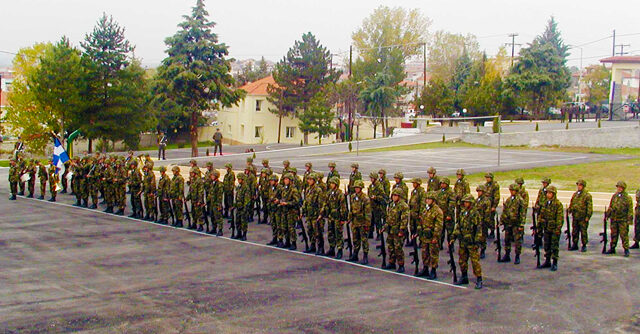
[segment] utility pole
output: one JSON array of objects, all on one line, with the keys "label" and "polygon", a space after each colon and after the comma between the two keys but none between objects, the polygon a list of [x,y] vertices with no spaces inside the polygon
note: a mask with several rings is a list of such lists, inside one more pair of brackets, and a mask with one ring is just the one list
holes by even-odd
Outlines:
[{"label": "utility pole", "polygon": [[621,56],[626,55],[624,54],[628,54],[628,52],[625,53],[624,50],[625,47],[630,47],[630,44],[617,44],[619,45],[615,45],[615,47],[620,47],[620,51],[621,50],[618,54]]},{"label": "utility pole", "polygon": [[426,80],[427,82],[426,75],[427,64],[426,57],[427,49],[427,45],[425,42],[423,45],[423,90],[426,86]]},{"label": "utility pole", "polygon": [[[349,97],[349,100],[347,105],[348,107],[348,111],[347,109],[348,115],[347,134],[347,140],[351,142],[352,136],[352,102],[353,102],[351,97]],[[349,56],[349,71],[348,78],[351,79],[352,75],[352,63],[353,49],[353,45],[350,45]]]},{"label": "utility pole", "polygon": [[613,33],[613,45],[612,56],[614,56],[615,58],[616,52],[615,53],[616,48],[616,43],[615,45],[616,37],[616,32],[614,28]]},{"label": "utility pole", "polygon": [[515,37],[516,37],[520,34],[516,33],[512,33],[508,35],[512,39],[511,43],[506,43],[504,44],[508,46],[511,45],[511,67],[513,67],[515,52],[515,47],[516,45],[520,46],[523,44],[516,44],[515,41]]},{"label": "utility pole", "polygon": [[[609,121],[613,120],[613,99],[614,93],[613,89],[615,88],[615,81],[614,83],[613,78],[612,76],[609,103]],[[615,57],[616,53],[616,43],[615,45],[616,37],[616,32],[614,28],[612,38],[613,36],[612,56]]]}]

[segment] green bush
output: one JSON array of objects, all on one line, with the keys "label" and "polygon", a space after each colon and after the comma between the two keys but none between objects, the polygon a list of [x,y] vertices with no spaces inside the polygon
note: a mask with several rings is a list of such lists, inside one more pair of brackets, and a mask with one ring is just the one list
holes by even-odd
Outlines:
[{"label": "green bush", "polygon": [[476,132],[480,132],[479,126],[476,126]]},{"label": "green bush", "polygon": [[538,130],[539,132],[539,123],[534,124],[536,125],[535,128],[536,133]]},{"label": "green bush", "polygon": [[209,148],[207,148],[206,151],[206,156],[209,156],[210,154]]},{"label": "green bush", "polygon": [[601,128],[601,120],[598,120],[597,127],[600,128]]},{"label": "green bush", "polygon": [[566,122],[565,129],[569,129],[569,122]]},{"label": "green bush", "polygon": [[442,138],[442,142],[445,143],[446,139],[445,135],[443,132]]},{"label": "green bush", "polygon": [[352,144],[350,141],[348,145],[349,152],[352,152]]}]

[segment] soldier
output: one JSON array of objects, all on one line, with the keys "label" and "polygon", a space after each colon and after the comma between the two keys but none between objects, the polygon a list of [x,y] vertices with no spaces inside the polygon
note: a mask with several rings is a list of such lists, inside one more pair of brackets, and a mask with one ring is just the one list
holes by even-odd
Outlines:
[{"label": "soldier", "polygon": [[489,224],[489,229],[490,231],[489,238],[495,238],[495,227],[494,223],[495,219],[497,206],[499,205],[500,199],[500,187],[498,183],[494,179],[494,174],[489,172],[485,174],[485,194],[491,202],[491,224]]},{"label": "soldier", "polygon": [[237,234],[231,238],[245,241],[248,227],[248,221],[249,217],[252,213],[251,200],[252,194],[248,184],[247,175],[245,174],[238,174],[238,184],[236,187],[235,194],[234,207],[236,210],[237,221],[235,222]]},{"label": "soldier", "polygon": [[336,166],[335,162],[329,162],[328,164],[329,172],[327,176],[327,182],[328,184],[328,180],[334,177],[340,178],[339,172],[336,170]]},{"label": "soldier", "polygon": [[270,221],[272,232],[272,241],[266,244],[270,246],[275,246],[279,248],[283,248],[284,244],[283,240],[279,236],[281,235],[279,231],[279,227],[281,224],[281,214],[280,209],[276,203],[278,198],[280,197],[281,188],[278,184],[278,177],[273,174],[268,177],[268,184],[266,191],[267,197],[265,203],[266,208],[264,209],[269,213],[265,215],[270,217]]},{"label": "soldier", "polygon": [[190,167],[189,175],[191,175],[191,172],[195,172],[197,176],[201,176],[201,172],[198,166],[197,160],[193,159],[189,161]]},{"label": "soldier", "polygon": [[518,185],[514,183],[509,186],[510,195],[503,204],[503,210],[500,219],[500,223],[504,228],[505,233],[504,237],[505,251],[504,257],[497,262],[510,262],[511,242],[515,243],[515,259],[514,264],[519,264],[525,225],[526,221],[527,206],[522,198],[518,194],[519,189]]},{"label": "soldier", "polygon": [[586,188],[586,181],[581,179],[576,182],[577,190],[572,196],[568,209],[568,213],[572,214],[573,219],[572,222],[572,247],[570,251],[578,250],[578,243],[580,237],[582,242],[581,252],[586,252],[586,246],[588,242],[588,227],[593,211],[593,206],[592,197]]},{"label": "soldier", "polygon": [[349,178],[348,189],[348,194],[353,194],[354,192],[354,187],[355,181],[362,180],[362,176],[360,172],[358,171],[359,167],[360,166],[356,163],[352,163],[351,165],[352,171]]},{"label": "soldier", "polygon": [[245,177],[245,184],[248,189],[250,196],[249,211],[246,212],[246,217],[248,222],[254,222],[254,209],[258,194],[258,184],[257,179],[252,167],[252,160],[248,161],[244,171]]},{"label": "soldier", "polygon": [[290,173],[285,173],[280,181],[283,182],[279,196],[274,202],[281,209],[281,224],[278,229],[280,234],[279,237],[280,240],[285,239],[284,247],[288,247],[289,250],[296,250],[296,238],[295,225],[298,219],[299,214],[300,196],[298,189],[293,182],[294,176]]},{"label": "soldier", "polygon": [[10,191],[11,195],[9,199],[12,200],[16,200],[17,197],[16,197],[18,189],[19,177],[20,179],[19,171],[20,173],[16,160],[12,158],[10,161],[10,168],[9,173],[8,180],[10,184]]},{"label": "soldier", "polygon": [[[290,172],[290,164],[289,160],[284,160],[283,163],[283,175]],[[284,182],[282,178],[281,181],[282,182]]]},{"label": "soldier", "polygon": [[457,178],[456,182],[454,186],[454,192],[456,200],[456,213],[460,214],[460,208],[462,204],[461,201],[464,196],[470,194],[470,189],[468,181],[465,178],[465,173],[464,169],[458,169],[456,173],[456,178]]},{"label": "soldier", "polygon": [[323,181],[324,177],[324,173],[322,172],[315,172],[316,174],[316,178],[318,186],[324,191],[322,192],[326,192],[328,188],[327,189],[327,184]]},{"label": "soldier", "polygon": [[437,269],[439,262],[440,238],[443,228],[444,214],[437,204],[436,199],[436,193],[432,191],[425,193],[425,204],[420,208],[419,217],[417,220],[417,227],[411,238],[416,242],[416,238],[419,238],[422,255],[423,267],[422,271],[418,273],[418,276],[425,276],[431,280],[437,279]]},{"label": "soldier", "polygon": [[293,167],[292,166],[289,170],[289,173],[291,173],[293,177],[292,182],[293,180],[294,185],[298,188],[299,191],[302,195],[302,182],[300,178],[297,174],[297,168]]},{"label": "soldier", "polygon": [[529,201],[529,195],[524,185],[525,183],[523,178],[519,177],[514,180],[514,181],[518,186],[518,193],[523,200],[527,207],[528,209]]},{"label": "soldier", "polygon": [[303,188],[302,190],[305,191],[307,187],[307,178],[314,172],[312,168],[312,164],[311,162],[307,162],[306,164],[305,162],[305,171],[303,174],[302,182]]},{"label": "soldier", "polygon": [[84,184],[84,174],[83,169],[84,169],[83,165],[85,160],[83,159],[76,159],[76,160],[73,166],[73,174],[74,172],[73,178],[75,189],[72,189],[74,194],[76,198],[76,202],[73,206],[82,206],[82,195]]},{"label": "soldier", "polygon": [[156,179],[155,174],[149,165],[145,165],[143,169],[144,173],[144,176],[142,189],[144,196],[146,212],[145,213],[144,220],[150,221],[153,220],[157,220],[156,195],[157,190],[156,185]]},{"label": "soldier", "polygon": [[396,269],[396,262],[398,266],[397,273],[405,273],[404,262],[403,242],[406,225],[409,219],[409,207],[402,197],[402,190],[398,188],[393,190],[391,197],[391,202],[387,209],[385,224],[381,229],[381,233],[387,232],[387,246],[389,257],[389,263],[381,269],[392,270]]},{"label": "soldier", "polygon": [[117,162],[115,172],[115,194],[116,202],[119,208],[115,214],[120,215],[124,215],[124,212],[126,204],[126,193],[127,175],[127,171],[124,165],[123,159],[118,159]]},{"label": "soldier", "polygon": [[483,285],[482,280],[482,271],[479,259],[478,244],[479,246],[481,235],[481,223],[478,215],[472,206],[474,199],[472,195],[466,195],[462,200],[463,204],[462,211],[451,240],[450,244],[454,243],[456,239],[459,240],[459,263],[461,272],[461,276],[455,285],[463,285],[469,283],[467,272],[468,268],[468,260],[471,259],[473,272],[476,277],[476,289],[481,289]]},{"label": "soldier", "polygon": [[[634,244],[629,248],[633,249],[637,249],[640,248],[640,244],[639,246],[640,240],[640,189],[636,191],[636,202],[635,211],[634,232]],[[583,240],[585,239],[587,238],[583,238]]]},{"label": "soldier", "polygon": [[324,199],[324,193],[321,188],[317,185],[316,180],[317,177],[315,173],[310,173],[306,178],[307,185],[303,202],[302,211],[302,216],[306,217],[307,233],[309,240],[311,244],[310,249],[306,249],[304,253],[311,253],[315,252],[316,255],[324,255],[324,238],[323,234],[324,230],[324,220],[320,213]]},{"label": "soldier", "polygon": [[[101,176],[101,180],[104,184],[104,197],[107,207],[103,212],[109,213],[113,213],[113,210],[115,199],[114,191],[115,187],[114,180],[115,176],[114,167],[114,161],[110,158],[109,162],[105,164],[105,168]],[[71,166],[73,172],[71,185],[72,193],[74,193],[77,189],[76,181],[75,180],[77,176],[75,170],[76,162],[74,161]]]},{"label": "soldier", "polygon": [[373,238],[374,229],[377,233],[377,239],[380,239],[380,230],[382,227],[382,221],[386,212],[386,207],[389,199],[387,194],[384,190],[383,185],[379,182],[377,173],[371,171],[370,176],[370,184],[368,188],[368,196],[371,204],[372,216],[370,224],[370,228],[368,238]]},{"label": "soldier", "polygon": [[142,175],[137,168],[138,164],[136,160],[133,160],[130,164],[130,170],[131,170],[129,178],[129,188],[131,193],[130,198],[130,202],[132,210],[132,214],[128,217],[143,219],[143,211],[141,198],[142,188]]},{"label": "soldier", "polygon": [[[534,233],[542,233],[545,255],[545,261],[541,268],[551,268],[551,271],[556,271],[559,253],[559,241],[564,220],[563,207],[562,203],[556,198],[557,190],[554,186],[547,186],[545,192],[546,200],[541,201],[537,228],[539,229]],[[553,262],[551,265],[550,258]]]},{"label": "soldier", "polygon": [[[409,201],[410,217],[410,224],[411,231],[417,231],[417,225],[420,218],[420,211],[426,203],[426,191],[421,185],[422,182],[420,178],[413,178],[412,181],[413,189],[411,193],[411,197]],[[417,242],[416,239],[409,238],[407,233],[407,245],[413,246],[413,242]]]},{"label": "soldier", "polygon": [[70,170],[71,161],[67,160],[64,164],[64,171],[62,175],[61,180],[62,189],[60,193],[65,194],[67,193],[68,185],[68,177]]},{"label": "soldier", "polygon": [[[37,169],[37,164],[40,162],[35,159],[30,159],[32,160],[28,163],[26,173],[30,174],[29,175],[29,179],[27,183],[27,187],[29,191],[29,195],[26,197],[31,198],[35,197],[34,196],[35,190],[35,185]],[[47,173],[45,169],[45,174],[48,174]],[[41,194],[45,194],[42,191]]]},{"label": "soldier", "polygon": [[233,205],[235,181],[236,177],[232,169],[232,164],[230,163],[225,164],[226,172],[223,180],[224,200],[224,212],[223,216],[226,218],[230,218],[229,212]]},{"label": "soldier", "polygon": [[99,181],[101,178],[100,174],[101,174],[100,168],[98,168],[99,160],[89,159],[88,162],[90,167],[86,176],[86,180],[87,200],[88,202],[88,197],[91,197],[92,205],[88,208],[93,209],[97,209],[99,189],[100,187]]},{"label": "soldier", "polygon": [[617,189],[616,193],[612,196],[609,207],[605,214],[606,218],[610,219],[610,232],[611,236],[610,247],[606,254],[615,254],[615,250],[618,240],[618,235],[622,240],[622,244],[624,251],[624,256],[629,257],[629,244],[628,231],[629,225],[633,223],[633,205],[632,200],[626,191],[627,184],[623,181],[619,181],[616,185]]},{"label": "soldier", "polygon": [[56,166],[52,164],[54,163],[51,161],[48,171],[48,177],[50,189],[50,193],[51,197],[48,201],[51,202],[55,202],[56,200],[57,191],[57,187],[59,180],[58,172]]},{"label": "soldier", "polygon": [[[326,199],[321,210],[321,216],[327,218],[328,226],[328,241],[330,248],[326,255],[329,256],[335,256],[336,259],[341,259],[343,255],[343,247],[344,243],[343,236],[343,227],[348,217],[348,213],[345,196],[339,189],[340,181],[338,177],[330,177],[327,182],[329,188],[326,194]],[[337,253],[335,253],[336,247],[337,249]]]},{"label": "soldier", "polygon": [[184,180],[180,173],[180,169],[177,165],[172,168],[173,176],[170,186],[170,195],[173,208],[173,212],[175,217],[175,221],[173,226],[178,227],[183,227],[183,214],[184,192]]},{"label": "soldier", "polygon": [[[40,183],[40,195],[39,199],[43,200],[45,197],[46,188],[46,184],[48,180],[48,172],[46,168],[39,162],[41,161],[37,161],[36,164],[38,171],[38,175]],[[34,180],[35,182],[35,177]]]},{"label": "soldier", "polygon": [[251,157],[247,157],[246,160],[246,167],[248,167],[250,172],[254,174],[254,177],[257,172],[257,169],[253,163],[253,158]]},{"label": "soldier", "polygon": [[274,173],[273,172],[269,165],[269,160],[267,159],[263,159],[262,162],[263,169],[266,169],[267,171],[267,175],[270,176]]},{"label": "soldier", "polygon": [[186,200],[191,202],[191,208],[192,224],[188,229],[196,229],[197,225],[197,232],[204,232],[203,226],[204,222],[203,215],[203,209],[205,205],[204,196],[204,183],[201,177],[194,171],[190,171],[189,188]]},{"label": "soldier", "polygon": [[427,181],[427,191],[432,191],[437,192],[440,188],[440,180],[438,176],[436,176],[436,169],[433,167],[429,167],[428,170],[428,174],[429,178]]},{"label": "soldier", "polygon": [[435,194],[437,203],[439,208],[443,211],[444,218],[443,223],[443,228],[441,236],[441,248],[445,238],[445,231],[446,233],[447,242],[451,240],[451,236],[454,230],[455,224],[455,195],[450,187],[450,180],[447,178],[441,178],[440,181],[440,190]]},{"label": "soldier", "polygon": [[18,194],[20,196],[24,196],[25,192],[25,181],[23,181],[23,176],[26,172],[27,166],[27,161],[21,158],[22,154],[17,151],[16,157],[18,160],[18,164],[20,172],[19,186],[20,190]]},{"label": "soldier", "polygon": [[[361,179],[353,181],[353,192],[350,196],[350,205],[349,220],[352,225],[354,250],[352,256],[346,261],[357,262],[360,248],[363,248],[363,258],[360,263],[364,265],[368,264],[368,257],[369,245],[367,237],[369,226],[371,219],[371,207],[369,199],[362,191],[364,184]],[[356,165],[354,169],[358,174]]]},{"label": "soldier", "polygon": [[153,161],[150,157],[150,154],[148,153],[147,152],[144,156],[144,162],[143,167],[146,166],[148,166],[149,170],[153,170],[154,166],[154,162]]},{"label": "soldier", "polygon": [[481,222],[482,233],[480,243],[481,250],[480,253],[480,259],[484,259],[487,245],[487,239],[489,226],[494,224],[491,218],[491,203],[490,199],[486,195],[486,190],[485,186],[481,184],[477,186],[476,191],[478,196],[475,203],[474,207],[478,214]]},{"label": "soldier", "polygon": [[541,206],[541,202],[547,201],[546,200],[546,192],[547,188],[551,183],[551,179],[547,177],[546,177],[541,180],[542,186],[539,190],[537,196],[536,201],[534,205],[535,211],[539,210]]},{"label": "soldier", "polygon": [[166,173],[166,167],[162,165],[159,169],[160,173],[160,178],[158,182],[157,193],[159,205],[160,217],[159,223],[164,224],[168,224],[168,220],[170,213],[171,206],[170,199],[170,180]]},{"label": "soldier", "polygon": [[168,140],[167,136],[165,135],[163,131],[159,131],[158,136],[157,134],[158,154],[158,160],[163,159],[161,160],[166,160],[166,148]]},{"label": "soldier", "polygon": [[408,186],[404,183],[403,178],[403,174],[400,172],[396,172],[394,175],[394,179],[395,183],[392,188],[392,190],[398,188],[400,188],[403,192],[404,197],[402,198],[407,199],[408,197],[409,191]]},{"label": "soldier", "polygon": [[390,196],[391,187],[390,182],[387,177],[386,174],[387,173],[385,169],[380,169],[378,172],[379,177],[379,181],[382,185],[386,195],[389,196]]},{"label": "soldier", "polygon": [[260,211],[258,214],[258,224],[268,224],[268,218],[269,210],[267,204],[269,200],[269,191],[270,183],[269,179],[271,174],[269,173],[269,169],[263,168],[260,174],[260,178],[258,183],[259,187],[258,186],[259,199],[258,203],[260,210],[262,213],[262,220],[260,217]]}]

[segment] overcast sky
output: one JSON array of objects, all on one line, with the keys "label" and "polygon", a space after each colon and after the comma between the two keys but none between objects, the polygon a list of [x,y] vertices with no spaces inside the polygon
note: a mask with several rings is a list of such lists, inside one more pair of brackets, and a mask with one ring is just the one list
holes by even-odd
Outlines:
[{"label": "overcast sky", "polygon": [[[535,1],[505,0],[460,0],[456,1],[408,0],[385,1],[365,0],[247,0],[233,1],[205,0],[210,19],[218,23],[215,29],[221,41],[230,46],[231,56],[240,59],[265,57],[272,60],[280,59],[297,38],[311,30],[334,54],[348,50],[352,33],[375,8],[382,5],[418,8],[433,21],[430,31],[445,30],[458,33],[471,33],[478,36],[481,48],[493,56],[499,47],[510,41],[508,33],[519,33],[515,43],[526,43],[542,32],[549,17],[555,15],[566,44],[578,45],[605,38],[601,41],[583,46],[584,66],[612,53],[611,31],[615,28],[618,35],[635,34],[631,36],[618,36],[615,44],[631,44],[624,50],[640,56],[640,0],[611,0],[607,1],[583,0],[539,0]],[[126,36],[136,47],[136,56],[142,58],[144,65],[155,66],[163,59],[165,46],[163,40],[176,32],[176,26],[195,4],[195,0],[0,0],[0,51],[16,52],[20,48],[42,41],[56,41],[64,34],[77,46],[103,12],[112,15],[126,30]],[[580,62],[580,49],[574,49],[568,64],[578,66]],[[0,66],[7,66],[10,55],[0,53]]]}]

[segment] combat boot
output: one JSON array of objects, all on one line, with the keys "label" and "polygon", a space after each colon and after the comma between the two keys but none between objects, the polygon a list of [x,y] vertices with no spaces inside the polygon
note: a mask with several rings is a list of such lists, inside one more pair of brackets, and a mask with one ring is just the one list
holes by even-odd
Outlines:
[{"label": "combat boot", "polygon": [[18,191],[18,196],[24,196],[24,191],[20,191],[19,193]]},{"label": "combat boot", "polygon": [[88,206],[88,200],[83,200],[82,204],[82,208],[83,207],[87,208]]},{"label": "combat boot", "polygon": [[429,276],[429,268],[427,266],[423,266],[423,269],[416,274],[416,276],[420,277]]},{"label": "combat boot", "polygon": [[107,209],[103,211],[106,213],[113,213],[113,207],[111,206],[109,206],[106,208]]},{"label": "combat boot", "polygon": [[52,197],[47,201],[52,202],[56,202],[56,201],[55,197]]},{"label": "combat boot", "polygon": [[245,241],[248,239],[246,237],[247,231],[244,231],[242,235],[240,240]]},{"label": "combat boot", "polygon": [[298,248],[297,247],[295,240],[293,243],[291,243],[290,247],[288,249],[292,251],[294,251]]},{"label": "combat boot", "polygon": [[183,220],[178,219],[176,225],[176,227],[181,227],[179,228],[183,227]]},{"label": "combat boot", "polygon": [[334,247],[330,247],[330,249],[328,251],[325,255],[329,257],[331,257],[335,256],[335,249]]},{"label": "combat boot", "polygon": [[137,218],[137,214],[135,212],[131,214],[127,217],[132,218]]},{"label": "combat boot", "polygon": [[485,248],[482,248],[481,251],[480,255],[480,259],[484,259],[486,257],[485,252]]},{"label": "combat boot", "polygon": [[615,249],[616,248],[610,248],[609,250],[604,253],[605,254],[609,255],[614,254],[616,254]]},{"label": "combat boot", "polygon": [[275,238],[277,237],[273,237],[271,241],[268,243],[266,244],[269,246],[277,245],[278,243],[277,239]]},{"label": "combat boot", "polygon": [[217,231],[216,236],[220,236],[219,237],[223,236],[223,229],[221,229]]},{"label": "combat boot", "polygon": [[370,230],[367,237],[368,239],[372,239],[373,237],[373,228],[371,229]]},{"label": "combat boot", "polygon": [[515,259],[514,264],[516,265],[520,264],[520,254],[516,253],[515,255]]},{"label": "combat boot", "polygon": [[630,255],[629,251],[630,250],[626,249],[624,251],[624,257],[629,257]]},{"label": "combat boot", "polygon": [[581,249],[581,252],[586,252],[587,250],[587,249],[586,245],[583,245]]},{"label": "combat boot", "polygon": [[576,251],[580,248],[576,245],[578,244],[574,244],[569,250],[570,251]]},{"label": "combat boot", "polygon": [[288,248],[291,247],[291,243],[289,239],[290,238],[287,238],[285,244],[284,243],[284,248]]},{"label": "combat boot", "polygon": [[[203,228],[202,225],[198,225],[197,230],[199,232],[203,232]],[[145,218],[147,218],[146,216]]]},{"label": "combat boot", "polygon": [[16,200],[16,195],[12,194],[10,198],[8,199],[11,200]]},{"label": "combat boot", "polygon": [[399,265],[399,266],[396,272],[399,273],[403,273],[405,272],[405,268],[404,265]]},{"label": "combat boot", "polygon": [[468,275],[467,277],[467,272],[463,272],[461,276],[458,281],[454,282],[454,285],[465,285],[469,284]]},{"label": "combat boot", "polygon": [[640,248],[639,242],[637,241],[636,240],[632,246],[630,246],[630,249],[636,249]]},{"label": "combat boot", "polygon": [[277,240],[276,247],[279,248],[284,248],[284,244],[281,240]]},{"label": "combat boot", "polygon": [[427,279],[432,280],[436,280],[437,278],[437,274],[436,269],[434,266],[432,269],[431,267],[431,272],[429,276],[428,275]]},{"label": "combat boot", "polygon": [[366,252],[363,253],[363,258],[361,262],[360,263],[360,264],[365,265],[369,264],[368,263],[368,253]]},{"label": "combat boot", "polygon": [[59,193],[61,194],[65,194],[68,192],[66,191],[68,190],[64,189]]},{"label": "combat boot", "polygon": [[72,205],[75,206],[80,207],[81,205],[81,201],[78,199],[77,199],[75,204]]},{"label": "combat boot", "polygon": [[[44,200],[44,196],[42,195],[37,198],[40,200]],[[31,198],[33,198],[32,196]]]},{"label": "combat boot", "polygon": [[351,257],[346,260],[349,262],[357,262],[359,260],[358,255],[359,254],[354,252]]},{"label": "combat boot", "polygon": [[93,204],[88,208],[93,209],[97,209],[97,205],[95,204]]},{"label": "combat boot", "polygon": [[31,193],[26,197],[29,198],[34,198],[34,195],[35,194]]},{"label": "combat boot", "polygon": [[396,268],[396,267],[395,263],[390,263],[385,266],[382,266],[382,269],[389,270],[395,270]]},{"label": "combat boot", "polygon": [[550,258],[548,257],[546,257],[545,261],[541,266],[541,268],[550,268],[551,266]]},{"label": "combat boot", "polygon": [[553,271],[557,271],[557,259],[553,259],[553,264],[552,262],[551,269],[549,270]]},{"label": "combat boot", "polygon": [[320,256],[324,256],[325,254],[324,249],[324,245],[322,240],[321,240],[318,245],[318,248],[316,252],[316,255]]},{"label": "combat boot", "polygon": [[342,259],[343,255],[343,250],[341,249],[339,249],[335,257],[335,259]]},{"label": "combat boot", "polygon": [[148,214],[144,216],[143,220],[148,221],[150,220],[150,216]]},{"label": "combat boot", "polygon": [[505,253],[505,254],[502,259],[498,260],[498,262],[510,262],[511,260],[510,256],[510,252],[509,252]]},{"label": "combat boot", "polygon": [[305,249],[304,253],[315,253],[316,251],[316,249],[315,244],[311,244],[311,246],[310,247]]},{"label": "combat boot", "polygon": [[479,276],[478,278],[477,276],[476,282],[475,289],[482,289],[483,285],[483,281],[481,276]]}]

